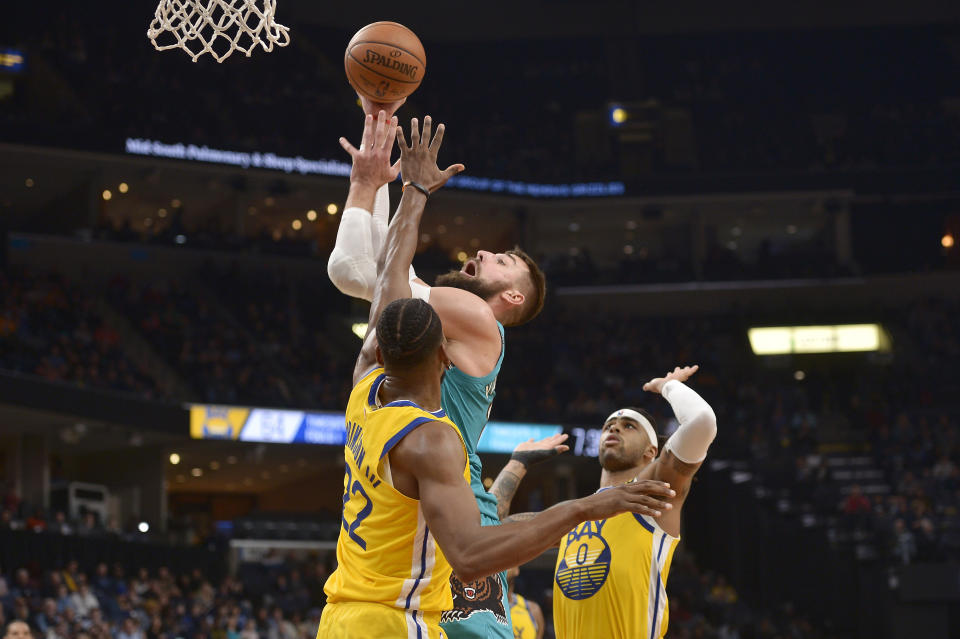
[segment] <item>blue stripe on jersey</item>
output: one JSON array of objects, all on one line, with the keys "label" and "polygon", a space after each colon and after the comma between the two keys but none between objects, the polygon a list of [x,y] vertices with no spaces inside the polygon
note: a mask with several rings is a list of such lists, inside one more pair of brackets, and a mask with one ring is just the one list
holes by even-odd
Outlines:
[{"label": "blue stripe on jersey", "polygon": [[368,405],[375,405],[377,393],[380,385],[385,378],[385,373],[381,373],[374,381],[371,386],[369,395],[367,400]]},{"label": "blue stripe on jersey", "polygon": [[433,419],[421,416],[414,419],[387,441],[379,458],[382,460],[399,441],[417,427],[427,422],[434,421]]},{"label": "blue stripe on jersey", "polygon": [[660,543],[656,558],[657,566],[657,590],[655,598],[654,613],[651,626],[651,639],[654,639],[654,635],[657,627],[657,618],[659,610],[659,599],[661,587],[661,573],[659,563],[663,548],[663,545],[666,538],[665,532],[661,537]]},{"label": "blue stripe on jersey", "polygon": [[[410,608],[411,600],[419,585],[425,573],[426,567],[426,554],[429,537],[429,529],[425,524],[424,529],[423,543],[421,555],[421,571],[409,593],[405,605],[406,610]],[[419,624],[417,624],[418,630],[418,638],[420,635]],[[414,619],[416,622],[416,611],[414,611]]]},{"label": "blue stripe on jersey", "polygon": [[396,400],[385,405],[384,407],[414,407],[429,413],[439,418],[447,417],[446,413],[442,408],[437,411],[428,411],[417,404],[409,400]]},{"label": "blue stripe on jersey", "polygon": [[653,525],[648,522],[639,514],[633,513],[634,518],[648,531],[652,534],[656,533]]},{"label": "blue stripe on jersey", "polygon": [[417,614],[418,613],[414,612],[414,620],[417,630],[417,639],[423,639],[422,634],[422,630],[421,625],[417,620]]}]

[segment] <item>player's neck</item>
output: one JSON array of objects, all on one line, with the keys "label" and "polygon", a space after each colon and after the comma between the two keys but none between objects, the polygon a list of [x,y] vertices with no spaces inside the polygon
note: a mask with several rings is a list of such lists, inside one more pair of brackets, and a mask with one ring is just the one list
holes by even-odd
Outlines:
[{"label": "player's neck", "polygon": [[644,466],[640,465],[630,468],[614,471],[602,470],[600,484],[600,488],[605,488],[617,486],[625,484],[638,476]]},{"label": "player's neck", "polygon": [[441,389],[440,384],[424,383],[423,376],[415,375],[393,376],[388,373],[380,387],[378,397],[382,405],[399,400],[410,400],[422,408],[429,411],[438,411],[441,407]]}]

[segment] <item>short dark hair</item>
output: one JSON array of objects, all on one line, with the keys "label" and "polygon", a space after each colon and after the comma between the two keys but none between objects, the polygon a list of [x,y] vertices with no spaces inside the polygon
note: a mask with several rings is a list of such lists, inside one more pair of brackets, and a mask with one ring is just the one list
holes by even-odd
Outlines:
[{"label": "short dark hair", "polygon": [[432,307],[421,299],[404,298],[393,301],[383,310],[376,326],[377,340],[385,365],[391,368],[409,369],[421,364],[440,347],[443,337],[441,320]]},{"label": "short dark hair", "polygon": [[505,325],[510,326],[518,326],[528,322],[533,319],[543,310],[546,294],[546,276],[536,263],[534,259],[518,247],[505,252],[507,255],[511,255],[521,260],[527,265],[529,272],[529,290],[525,292],[525,301]]}]

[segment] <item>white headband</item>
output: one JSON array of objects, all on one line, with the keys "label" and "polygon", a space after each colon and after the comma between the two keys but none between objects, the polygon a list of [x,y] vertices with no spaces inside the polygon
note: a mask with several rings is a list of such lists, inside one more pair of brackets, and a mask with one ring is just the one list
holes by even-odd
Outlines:
[{"label": "white headband", "polygon": [[605,421],[604,424],[613,419],[623,417],[636,421],[644,430],[648,436],[652,445],[658,449],[658,439],[655,430],[649,420],[641,414],[634,410],[630,409],[620,409],[611,414]]}]

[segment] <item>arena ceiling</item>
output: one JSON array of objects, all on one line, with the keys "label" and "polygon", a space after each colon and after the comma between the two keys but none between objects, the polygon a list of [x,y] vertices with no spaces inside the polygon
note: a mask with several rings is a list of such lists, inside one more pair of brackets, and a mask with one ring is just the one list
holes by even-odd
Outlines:
[{"label": "arena ceiling", "polygon": [[960,22],[960,3],[935,0],[877,0],[873,2],[818,0],[797,3],[736,0],[720,3],[703,0],[687,0],[679,2],[640,2],[633,0],[540,0],[520,2],[497,0],[452,8],[450,3],[429,2],[406,5],[375,0],[359,3],[322,3],[311,0],[278,0],[277,17],[282,22],[293,24],[304,22],[350,29],[378,20],[392,20],[406,24],[423,37],[436,40],[494,40],[508,38],[545,38],[561,36],[625,36],[713,31],[820,28],[948,23]]}]

